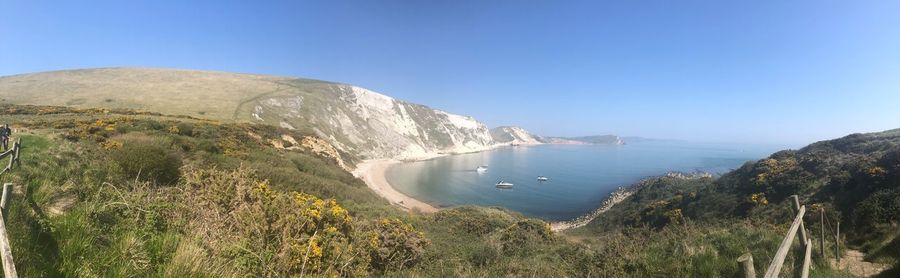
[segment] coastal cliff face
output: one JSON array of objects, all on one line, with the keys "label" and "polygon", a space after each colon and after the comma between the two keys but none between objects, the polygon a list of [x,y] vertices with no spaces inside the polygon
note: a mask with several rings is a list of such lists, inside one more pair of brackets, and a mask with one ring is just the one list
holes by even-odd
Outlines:
[{"label": "coastal cliff face", "polygon": [[[409,159],[426,158],[445,153],[460,153],[487,150],[497,145],[490,131],[485,125],[470,117],[458,115],[395,99],[360,87],[323,81],[285,77],[185,70],[132,68],[103,68],[49,72],[0,77],[0,97],[5,103],[68,106],[82,108],[123,108],[231,122],[249,122],[275,125],[283,128],[311,132],[324,139],[338,150],[363,158],[384,158]],[[533,141],[534,137],[523,131],[515,134],[521,140]]]},{"label": "coastal cliff face", "polygon": [[189,70],[143,68],[100,68],[36,73],[0,77],[0,97],[2,103],[63,106],[90,108],[130,109],[173,115],[182,115],[227,122],[247,122],[273,125],[288,129],[308,132],[323,139],[338,151],[364,159],[416,159],[433,157],[442,154],[474,152],[512,144],[530,145],[544,143],[567,144],[623,144],[622,139],[614,135],[565,138],[536,136],[519,127],[505,126],[492,129],[471,117],[463,116],[400,100],[361,87],[324,81],[286,77]]},{"label": "coastal cliff face", "polygon": [[542,138],[544,143],[561,144],[602,144],[623,145],[627,143],[619,136],[615,135],[597,135],[595,136],[567,137],[550,137]]},{"label": "coastal cliff face", "polygon": [[499,144],[520,144],[524,145],[543,144],[539,136],[534,135],[522,128],[511,126],[502,126],[490,130],[490,133],[494,141]]},{"label": "coastal cliff face", "polygon": [[314,92],[299,90],[294,94],[266,96],[259,99],[243,109],[247,110],[252,121],[279,125],[286,128],[308,128],[340,149],[367,158],[385,158],[408,159],[424,158],[444,153],[460,153],[484,150],[492,147],[493,142],[487,127],[473,118],[449,113],[424,106],[394,99],[385,95],[362,88],[348,85],[332,84],[320,88]]}]

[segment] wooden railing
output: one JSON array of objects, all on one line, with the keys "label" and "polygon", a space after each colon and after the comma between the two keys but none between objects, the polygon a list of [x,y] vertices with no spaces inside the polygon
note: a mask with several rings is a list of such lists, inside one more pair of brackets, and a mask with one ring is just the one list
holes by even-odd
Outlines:
[{"label": "wooden railing", "polygon": [[0,177],[12,169],[14,163],[18,163],[20,153],[19,151],[21,147],[21,139],[17,139],[14,143],[12,148],[6,150],[0,154],[0,160],[10,157],[10,159],[6,167],[0,171]]},{"label": "wooden railing", "polygon": [[[12,183],[4,183],[3,186],[2,196],[0,196],[0,258],[2,261],[4,276],[8,278],[13,277],[17,277],[17,274],[6,229],[6,217],[8,205],[12,187]],[[10,149],[0,154],[0,161],[8,157],[9,161],[6,167],[0,171],[0,180],[6,174],[13,169],[14,166],[18,166],[21,152],[21,141],[19,138]]]},{"label": "wooden railing", "polygon": [[[771,278],[778,277],[793,241],[799,230],[800,236],[800,242],[805,248],[804,258],[801,270],[801,277],[806,278],[809,274],[811,268],[812,242],[807,233],[804,225],[803,218],[807,211],[805,206],[801,206],[797,195],[793,195],[793,205],[796,215],[786,235],[779,246],[771,262],[768,267],[764,276],[766,278]],[[744,277],[751,278],[756,278],[752,254],[746,253],[737,259],[740,270],[744,273]],[[825,239],[824,216],[824,210],[821,211],[822,223],[822,238],[820,244],[821,254],[825,260],[825,248],[824,243]],[[835,238],[837,248],[838,235]]]}]

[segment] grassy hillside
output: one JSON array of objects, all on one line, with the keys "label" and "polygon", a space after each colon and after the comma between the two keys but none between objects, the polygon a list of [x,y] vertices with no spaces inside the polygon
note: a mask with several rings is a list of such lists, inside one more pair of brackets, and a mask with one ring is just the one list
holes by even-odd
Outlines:
[{"label": "grassy hillside", "polygon": [[[3,179],[17,185],[7,222],[19,273],[24,277],[97,276],[132,277],[161,276],[221,277],[278,276],[306,274],[374,275],[506,273],[511,268],[521,269],[517,258],[546,259],[542,264],[520,270],[522,274],[574,273],[574,269],[553,267],[558,259],[554,253],[571,244],[550,232],[547,223],[501,209],[468,207],[442,211],[434,215],[411,215],[392,207],[338,165],[335,159],[304,148],[291,148],[284,137],[304,138],[308,133],[263,125],[221,123],[195,119],[96,109],[9,105],[0,107],[0,122],[10,122],[24,145],[22,166]],[[459,244],[460,237],[467,237],[466,244]]]},{"label": "grassy hillside", "polygon": [[624,226],[644,226],[660,228],[689,222],[712,226],[721,221],[744,220],[759,223],[768,223],[784,229],[793,216],[790,196],[796,194],[810,212],[804,220],[814,238],[819,238],[819,212],[822,208],[830,220],[828,224],[832,230],[836,222],[841,222],[841,231],[850,247],[866,251],[869,260],[896,265],[900,256],[900,229],[898,225],[900,214],[900,129],[877,133],[849,135],[843,138],[815,143],[799,150],[778,152],[765,159],[750,163],[717,179],[683,179],[664,177],[649,180],[640,185],[633,196],[592,222],[584,233],[594,233],[618,229]]},{"label": "grassy hillside", "polygon": [[469,117],[451,114],[424,106],[394,99],[378,93],[350,85],[307,79],[204,71],[134,68],[103,68],[47,72],[0,77],[0,104],[65,106],[79,108],[126,109],[172,115],[179,115],[225,122],[266,124],[283,128],[308,131],[327,141],[340,150],[367,158],[415,158],[438,152],[462,152],[487,149],[492,145],[490,133],[486,126]]},{"label": "grassy hillside", "polygon": [[[734,258],[746,251],[769,257],[780,240],[785,227],[759,220],[724,219],[713,224],[689,222],[659,227],[623,224],[607,230],[584,229],[560,234],[551,232],[547,223],[499,208],[459,207],[428,215],[409,214],[392,207],[339,166],[335,158],[303,147],[293,147],[285,137],[303,138],[311,133],[270,126],[217,122],[200,119],[98,109],[8,105],[0,107],[0,122],[10,122],[24,143],[22,166],[3,179],[17,184],[7,220],[16,263],[22,277],[239,277],[254,276],[339,275],[520,277],[625,276],[734,276],[737,272]],[[844,275],[821,266],[813,274],[826,277]],[[796,259],[793,255],[785,272],[792,277]]]},{"label": "grassy hillside", "polygon": [[[3,102],[13,104],[31,104],[75,107],[80,108],[121,108],[157,112],[169,115],[183,115],[200,117],[217,120],[250,120],[250,113],[236,113],[242,104],[263,95],[291,88],[278,83],[294,79],[268,76],[184,70],[150,69],[105,68],[48,72],[0,77],[0,96]],[[317,83],[326,83],[317,81],[307,81]]]}]

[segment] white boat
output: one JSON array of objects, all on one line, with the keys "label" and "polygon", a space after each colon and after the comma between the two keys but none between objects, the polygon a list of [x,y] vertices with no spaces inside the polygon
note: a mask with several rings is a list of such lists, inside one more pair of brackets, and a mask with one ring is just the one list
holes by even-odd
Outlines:
[{"label": "white boat", "polygon": [[507,182],[503,180],[500,180],[496,183],[496,187],[501,188],[511,188],[513,187],[513,183]]},{"label": "white boat", "polygon": [[478,166],[476,169],[477,172],[486,172],[488,168],[488,166]]},{"label": "white boat", "polygon": [[539,181],[548,181],[548,178],[545,176],[538,176],[537,179]]}]

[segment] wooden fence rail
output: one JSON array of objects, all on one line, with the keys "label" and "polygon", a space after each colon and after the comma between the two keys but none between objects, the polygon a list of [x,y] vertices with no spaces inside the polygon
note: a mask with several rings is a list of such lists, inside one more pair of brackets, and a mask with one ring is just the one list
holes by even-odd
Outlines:
[{"label": "wooden fence rail", "polygon": [[[807,235],[803,222],[803,218],[806,212],[806,207],[801,205],[797,195],[793,195],[793,206],[796,212],[796,215],[786,235],[779,246],[775,254],[764,275],[765,278],[771,278],[778,277],[794,239],[799,231],[800,235],[800,242],[805,248],[805,253],[803,263],[801,270],[801,277],[806,278],[808,276],[811,265],[812,242]],[[756,278],[753,262],[752,254],[746,253],[737,259],[739,265],[746,278]]]},{"label": "wooden fence rail", "polygon": [[775,255],[764,276],[766,278],[770,278],[775,277],[779,274],[794,238],[803,220],[803,216],[805,212],[805,206],[801,206],[799,211],[785,237],[777,250]]},{"label": "wooden fence rail", "polygon": [[[3,183],[2,196],[0,196],[0,258],[2,262],[4,277],[11,278],[18,277],[17,274],[7,234],[5,221],[12,187],[13,183]],[[0,160],[9,157],[9,161],[6,167],[0,171],[0,178],[6,174],[19,164],[21,145],[21,139],[18,139],[10,149],[0,154]]]}]

